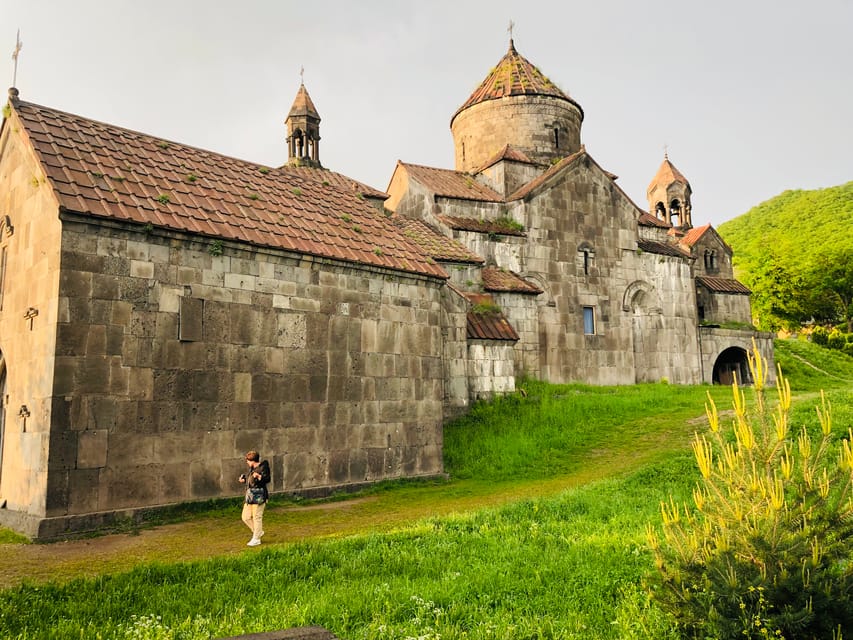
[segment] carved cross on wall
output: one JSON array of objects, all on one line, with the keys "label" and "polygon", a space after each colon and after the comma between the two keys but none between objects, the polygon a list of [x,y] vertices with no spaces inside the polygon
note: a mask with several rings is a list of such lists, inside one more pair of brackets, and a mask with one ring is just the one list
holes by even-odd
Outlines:
[{"label": "carved cross on wall", "polygon": [[33,321],[35,317],[39,315],[38,309],[33,307],[29,307],[24,315],[25,319],[29,320],[29,328],[32,332],[33,326]]}]

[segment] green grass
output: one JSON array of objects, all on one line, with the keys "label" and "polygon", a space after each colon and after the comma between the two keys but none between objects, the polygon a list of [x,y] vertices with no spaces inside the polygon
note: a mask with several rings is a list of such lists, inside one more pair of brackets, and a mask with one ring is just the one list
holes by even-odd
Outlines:
[{"label": "green grass", "polygon": [[[448,425],[445,435],[446,465],[451,481],[385,485],[330,510],[302,510],[291,505],[271,508],[267,520],[268,536],[290,536],[284,541],[228,557],[216,554],[217,542],[237,516],[233,509],[216,506],[192,517],[176,546],[114,564],[86,568],[97,577],[69,579],[79,567],[50,581],[26,581],[0,592],[0,638],[210,638],[313,624],[323,625],[345,640],[390,639],[675,639],[670,622],[649,600],[642,583],[654,568],[645,540],[646,525],[659,522],[659,503],[671,495],[679,502],[688,502],[696,474],[687,443],[695,430],[702,430],[705,395],[710,390],[721,411],[729,407],[730,389],[715,387],[684,387],[659,384],[614,388],[527,382],[526,395],[476,405],[470,416]],[[814,426],[816,391],[825,388],[833,405],[836,432],[844,433],[853,420],[852,359],[805,343],[777,343],[777,357],[796,391],[805,390],[795,409],[792,424]],[[175,560],[201,546],[210,557],[188,563]],[[796,356],[807,360],[826,373],[805,366]]]}]

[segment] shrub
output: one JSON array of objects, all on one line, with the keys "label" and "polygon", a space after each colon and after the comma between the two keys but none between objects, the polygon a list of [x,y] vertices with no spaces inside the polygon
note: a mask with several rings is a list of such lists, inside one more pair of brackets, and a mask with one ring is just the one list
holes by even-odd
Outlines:
[{"label": "shrub", "polygon": [[741,638],[841,638],[841,630],[853,628],[853,568],[849,563],[853,549],[853,503],[850,484],[853,477],[853,434],[848,429],[848,439],[833,444],[831,410],[823,395],[816,409],[821,432],[812,438],[804,427],[795,438],[790,433],[788,419],[791,406],[791,389],[779,370],[776,387],[777,399],[772,411],[765,396],[766,364],[755,347],[748,360],[754,383],[750,408],[736,382],[733,386],[734,416],[730,428],[721,429],[720,416],[709,393],[706,408],[710,432],[695,436],[693,448],[701,477],[694,491],[695,509],[670,502],[662,505],[662,535],[650,526],[649,539],[659,571],[652,587],[653,598],[676,619],[686,637],[726,639]]},{"label": "shrub", "polygon": [[832,349],[842,350],[847,342],[847,335],[837,329],[833,329],[828,336],[826,346]]},{"label": "shrub", "polygon": [[821,326],[815,326],[811,334],[813,342],[818,345],[822,346],[826,346],[828,341],[829,331],[825,327]]}]

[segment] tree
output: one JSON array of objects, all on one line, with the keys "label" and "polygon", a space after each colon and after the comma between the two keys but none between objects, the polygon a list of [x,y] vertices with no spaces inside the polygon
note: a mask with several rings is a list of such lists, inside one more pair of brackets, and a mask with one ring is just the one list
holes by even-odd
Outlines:
[{"label": "tree", "polygon": [[671,501],[662,505],[663,531],[649,527],[649,539],[660,571],[651,595],[672,614],[687,637],[725,640],[739,638],[840,639],[842,630],[853,629],[853,566],[849,563],[853,546],[853,433],[834,448],[830,407],[824,397],[817,409],[821,433],[814,439],[805,428],[794,438],[787,423],[792,399],[789,386],[779,370],[776,405],[772,410],[765,395],[766,365],[755,346],[748,362],[754,383],[752,407],[735,381],[733,388],[734,418],[729,428],[722,428],[719,414],[709,393],[706,409],[709,433],[695,436],[693,447],[701,478],[694,492],[694,507],[680,506]]},{"label": "tree", "polygon": [[853,249],[841,248],[825,252],[816,259],[814,267],[806,278],[808,288],[813,294],[812,306],[815,312],[815,319],[831,322],[844,321],[847,333],[853,333]]}]

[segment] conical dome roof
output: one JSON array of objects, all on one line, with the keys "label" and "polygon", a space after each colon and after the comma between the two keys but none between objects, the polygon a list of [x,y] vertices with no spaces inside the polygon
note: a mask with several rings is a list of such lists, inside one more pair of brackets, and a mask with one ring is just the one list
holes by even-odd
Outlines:
[{"label": "conical dome roof", "polygon": [[665,188],[674,183],[678,183],[690,187],[688,180],[684,176],[671,162],[665,153],[665,157],[655,176],[649,185],[647,192],[653,191],[656,187],[660,186]]},{"label": "conical dome roof", "polygon": [[462,111],[476,104],[509,96],[530,95],[545,95],[560,98],[574,104],[580,111],[582,116],[583,112],[579,104],[565,94],[534,65],[516,51],[512,38],[508,51],[461,107],[455,113],[451,121]]},{"label": "conical dome roof", "polygon": [[307,116],[320,120],[320,117],[304,85],[305,84],[301,84],[296,96],[293,104],[288,114],[288,117],[295,116]]}]

